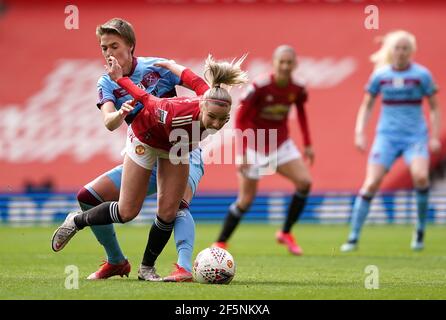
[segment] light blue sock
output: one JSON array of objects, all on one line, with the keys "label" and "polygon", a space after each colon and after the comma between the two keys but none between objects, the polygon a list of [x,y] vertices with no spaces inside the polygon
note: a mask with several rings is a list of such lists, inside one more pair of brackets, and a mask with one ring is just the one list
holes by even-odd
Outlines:
[{"label": "light blue sock", "polygon": [[176,245],[178,255],[178,259],[177,264],[185,269],[190,272],[192,271],[192,257],[194,245],[195,235],[195,225],[194,220],[188,208],[178,210],[174,226],[174,237]]},{"label": "light blue sock", "polygon": [[416,230],[424,232],[426,225],[428,213],[428,206],[429,190],[430,189],[427,188],[423,189],[417,189],[416,191],[417,213],[417,217],[418,217],[417,221]]},{"label": "light blue sock", "polygon": [[362,227],[364,223],[369,212],[371,201],[374,196],[368,195],[358,195],[355,200],[352,214],[351,225],[351,231],[348,240],[351,241],[358,241]]},{"label": "light blue sock", "polygon": [[[107,261],[112,264],[118,264],[126,259],[126,258],[123,254],[116,237],[116,235],[113,224],[107,225],[96,225],[90,227],[99,242],[104,248],[106,252],[107,257]],[[82,203],[80,203],[81,208],[84,212],[93,206]]]}]

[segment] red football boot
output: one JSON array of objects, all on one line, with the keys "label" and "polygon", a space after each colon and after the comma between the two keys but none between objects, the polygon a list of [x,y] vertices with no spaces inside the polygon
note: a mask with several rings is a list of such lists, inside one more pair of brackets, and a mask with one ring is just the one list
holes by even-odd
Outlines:
[{"label": "red football boot", "polygon": [[89,275],[87,279],[90,280],[94,280],[105,279],[118,275],[122,277],[125,275],[127,278],[131,270],[131,266],[127,259],[125,261],[119,264],[112,264],[107,261],[104,261],[101,265],[101,267],[95,272]]},{"label": "red football boot", "polygon": [[294,254],[299,256],[303,254],[303,250],[301,248],[297,243],[295,239],[291,233],[285,233],[282,231],[278,231],[276,234],[276,238],[278,242],[287,246],[290,253]]},{"label": "red football boot", "polygon": [[212,244],[212,247],[216,247],[221,248],[227,250],[228,245],[227,244],[226,242],[216,242]]},{"label": "red football boot", "polygon": [[192,282],[193,278],[192,273],[175,263],[174,266],[175,266],[175,270],[168,276],[163,278],[164,283],[165,282]]}]

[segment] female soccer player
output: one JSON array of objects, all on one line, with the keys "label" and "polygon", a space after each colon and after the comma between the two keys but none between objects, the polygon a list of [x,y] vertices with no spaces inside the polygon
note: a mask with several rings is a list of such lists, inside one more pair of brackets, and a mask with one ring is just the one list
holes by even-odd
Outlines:
[{"label": "female soccer player", "polygon": [[242,131],[253,129],[257,139],[259,139],[259,129],[277,129],[277,149],[272,148],[272,141],[266,140],[265,149],[271,147],[268,155],[261,154],[259,150],[249,146],[243,145],[244,157],[244,163],[238,167],[239,191],[237,200],[230,207],[221,232],[214,245],[226,249],[226,243],[255,198],[258,182],[261,174],[262,164],[274,164],[277,168],[277,172],[292,182],[296,190],[289,206],[286,220],[281,231],[277,232],[276,237],[277,241],[287,246],[290,253],[301,256],[302,250],[291,233],[291,228],[303,211],[311,185],[311,179],[310,174],[296,146],[289,137],[287,123],[290,107],[295,104],[298,111],[298,119],[302,132],[305,146],[304,153],[312,165],[314,158],[314,154],[311,144],[304,107],[307,97],[307,92],[303,86],[294,82],[291,75],[297,64],[296,54],[294,49],[286,44],[275,49],[273,56],[273,73],[266,78],[253,83],[247,94],[242,101],[236,119],[236,127]]},{"label": "female soccer player", "polygon": [[[375,70],[371,76],[361,105],[357,117],[355,132],[355,146],[362,151],[366,150],[365,128],[371,113],[377,95],[381,93],[383,106],[378,124],[376,137],[369,156],[365,181],[354,204],[351,223],[351,231],[347,242],[341,246],[341,251],[346,252],[357,249],[360,232],[369,211],[370,204],[384,177],[398,157],[402,156],[409,167],[416,192],[417,211],[418,217],[416,228],[411,244],[412,250],[422,250],[428,209],[429,171],[429,147],[432,152],[437,152],[441,149],[440,136],[440,111],[435,94],[437,90],[429,70],[411,60],[416,48],[416,39],[411,33],[400,30],[388,34],[384,37],[381,49],[371,56],[371,60],[375,63]],[[429,139],[427,126],[422,112],[422,100],[424,96],[428,97],[430,107],[432,127],[432,135]]]},{"label": "female soccer player", "polygon": [[[163,97],[175,95],[175,85],[181,84],[179,77],[158,65],[165,59],[155,58],[134,57],[136,42],[135,34],[132,25],[123,19],[115,18],[99,26],[96,31],[104,59],[109,62],[113,56],[122,67],[123,71],[134,83],[144,87],[147,92],[153,95]],[[194,240],[194,222],[188,207],[203,173],[203,164],[200,150],[196,149],[190,154],[191,162],[188,185],[183,198],[184,202],[179,210],[175,221],[174,234],[178,255],[177,268],[167,280],[187,281],[192,279],[191,269]],[[124,103],[131,96],[112,81],[108,75],[103,75],[98,82],[99,101],[97,105],[102,112],[105,126],[111,131],[115,130],[125,122],[129,125],[142,108],[141,104],[134,105]],[[131,268],[130,264],[124,255],[117,240],[113,224],[98,226],[91,226],[92,230],[99,242],[104,246],[107,256],[105,263],[95,272],[90,275],[87,279],[105,279],[115,275],[128,275]],[[85,211],[98,205],[105,201],[118,201],[121,184],[122,164],[105,173],[83,187],[78,193],[78,199],[81,209]],[[144,273],[139,276],[146,280],[160,280],[154,268],[143,268]],[[157,169],[155,165],[151,176],[147,195],[156,193],[156,177]],[[144,254],[147,265],[152,264],[153,254],[149,260],[147,252],[152,251],[148,243]]]},{"label": "female soccer player", "polygon": [[119,201],[108,201],[82,213],[73,212],[68,215],[65,221],[54,233],[52,241],[53,250],[60,251],[77,232],[87,226],[129,222],[135,218],[142,207],[153,166],[158,160],[158,214],[149,236],[149,243],[153,243],[152,249],[161,252],[168,240],[172,231],[172,226],[187,183],[189,171],[189,151],[197,147],[198,142],[205,136],[206,130],[220,130],[228,120],[232,99],[227,90],[220,85],[231,86],[247,82],[247,75],[239,68],[245,57],[233,63],[216,62],[209,56],[206,62],[205,77],[209,81],[210,87],[190,70],[176,64],[171,65],[171,70],[177,74],[181,74],[181,80],[201,97],[195,98],[156,98],[138,87],[127,77],[123,77],[123,71],[115,58],[111,57],[111,66],[106,66],[110,77],[115,81],[135,99],[143,104],[143,108],[130,125],[128,129],[128,133]]}]

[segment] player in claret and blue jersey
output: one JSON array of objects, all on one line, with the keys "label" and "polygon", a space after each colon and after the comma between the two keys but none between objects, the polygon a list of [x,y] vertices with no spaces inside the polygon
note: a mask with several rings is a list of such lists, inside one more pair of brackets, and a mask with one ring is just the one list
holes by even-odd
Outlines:
[{"label": "player in claret and blue jersey", "polygon": [[[170,97],[175,96],[175,85],[181,84],[180,78],[165,68],[157,67],[155,64],[167,60],[159,58],[135,57],[134,52],[136,44],[135,34],[132,25],[121,18],[114,18],[99,26],[96,31],[104,59],[110,64],[111,59],[115,58],[122,66],[124,74],[133,82],[150,94],[160,97]],[[190,154],[191,162],[188,185],[185,191],[182,204],[175,220],[175,238],[178,254],[178,263],[175,271],[168,277],[164,277],[165,281],[192,281],[192,256],[193,250],[195,225],[188,207],[203,174],[203,164],[200,150],[196,149]],[[124,121],[130,125],[143,106],[140,102],[133,106],[124,103],[132,97],[125,90],[118,85],[105,73],[98,81],[97,87],[99,98],[97,106],[101,111],[105,125],[111,132],[121,126]],[[99,226],[93,226],[92,230],[98,240],[103,246],[107,255],[107,259],[100,269],[90,275],[87,279],[104,279],[117,275],[128,275],[131,268],[118,243],[113,224]],[[83,187],[78,193],[78,201],[83,211],[97,206],[105,201],[118,200],[119,196],[123,167],[120,165],[105,173]],[[157,241],[163,237],[153,236],[147,245],[142,263],[139,270],[139,278],[150,281],[159,281],[160,278],[155,271],[154,264],[164,245],[164,241]],[[155,165],[149,184],[147,195],[157,193],[157,166]],[[163,232],[154,224],[151,229],[151,234],[158,234]],[[172,230],[173,223],[166,228]]]},{"label": "player in claret and blue jersey", "polygon": [[[372,56],[372,61],[376,63],[376,67],[367,85],[364,99],[358,113],[355,132],[355,145],[363,152],[366,148],[365,128],[376,98],[380,93],[382,97],[382,109],[377,129],[375,140],[369,156],[366,178],[361,190],[355,202],[351,222],[351,232],[347,242],[340,249],[344,252],[355,250],[357,246],[362,226],[367,216],[372,198],[378,190],[381,182],[397,158],[402,156],[409,167],[416,193],[417,210],[418,218],[416,228],[411,245],[412,250],[421,250],[425,246],[423,241],[428,210],[429,170],[429,149],[433,152],[437,152],[441,149],[440,136],[440,115],[436,96],[437,88],[428,69],[412,61],[412,55],[416,47],[416,40],[413,35],[405,31],[394,31],[385,36],[381,49]],[[430,107],[432,126],[432,134],[430,139],[422,108],[422,99],[427,96]]]}]

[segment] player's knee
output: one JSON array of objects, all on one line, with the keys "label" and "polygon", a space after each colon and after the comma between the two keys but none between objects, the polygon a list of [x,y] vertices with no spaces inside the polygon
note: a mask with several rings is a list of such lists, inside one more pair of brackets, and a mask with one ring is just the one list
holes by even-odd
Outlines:
[{"label": "player's knee", "polygon": [[139,211],[137,208],[133,207],[125,207],[121,206],[120,208],[119,206],[119,216],[122,223],[124,223],[128,222],[132,220],[138,215]]},{"label": "player's knee", "polygon": [[309,177],[302,179],[297,182],[296,182],[295,186],[297,191],[303,194],[308,194],[311,190],[312,185],[312,181],[310,177]]},{"label": "player's knee", "polygon": [[428,187],[429,183],[429,179],[427,175],[421,174],[415,174],[413,178],[414,185],[418,188],[424,188]]},{"label": "player's knee", "polygon": [[102,203],[102,202],[95,197],[89,190],[84,187],[83,187],[78,191],[77,196],[77,200],[80,204],[84,204],[90,206],[96,206]]},{"label": "player's knee", "polygon": [[158,209],[158,215],[161,219],[167,223],[170,223],[176,219],[177,212],[178,210],[178,206],[174,205],[176,206],[167,206],[161,207],[161,205]]},{"label": "player's knee", "polygon": [[236,205],[242,212],[246,212],[249,209],[253,202],[255,197],[255,195],[251,195],[247,196],[244,196],[237,200]]},{"label": "player's knee", "polygon": [[369,194],[374,194],[378,191],[381,181],[382,180],[374,179],[367,179],[362,188],[362,192]]}]

